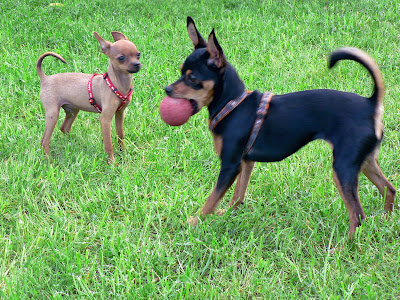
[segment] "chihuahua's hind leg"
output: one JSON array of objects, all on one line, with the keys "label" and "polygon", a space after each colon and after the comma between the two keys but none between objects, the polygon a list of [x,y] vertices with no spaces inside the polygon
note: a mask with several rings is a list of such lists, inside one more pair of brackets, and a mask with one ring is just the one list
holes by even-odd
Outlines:
[{"label": "chihuahua's hind leg", "polygon": [[54,105],[45,107],[45,130],[41,141],[41,145],[43,149],[46,156],[50,156],[50,150],[49,145],[51,136],[53,132],[59,116],[59,108],[57,104]]},{"label": "chihuahua's hind leg", "polygon": [[72,125],[76,118],[79,112],[79,110],[78,108],[66,105],[65,105],[63,106],[62,106],[66,114],[65,118],[60,128],[60,130],[64,133],[69,133],[71,130]]}]

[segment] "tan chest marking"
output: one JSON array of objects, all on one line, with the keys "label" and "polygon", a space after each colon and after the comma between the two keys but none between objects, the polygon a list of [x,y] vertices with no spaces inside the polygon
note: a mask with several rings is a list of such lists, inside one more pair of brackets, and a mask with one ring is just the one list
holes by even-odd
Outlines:
[{"label": "tan chest marking", "polygon": [[218,135],[213,133],[213,138],[214,148],[215,152],[218,154],[219,158],[221,155],[223,144],[223,140],[222,136]]}]

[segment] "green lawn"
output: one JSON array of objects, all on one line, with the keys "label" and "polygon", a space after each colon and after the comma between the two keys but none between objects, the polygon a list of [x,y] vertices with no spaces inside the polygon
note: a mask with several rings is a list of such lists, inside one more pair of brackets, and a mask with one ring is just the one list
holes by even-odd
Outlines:
[{"label": "green lawn", "polygon": [[[178,128],[168,126],[159,119],[158,106],[164,95],[163,88],[178,78],[180,65],[193,49],[186,31],[186,16],[191,15],[205,38],[213,27],[228,59],[236,68],[250,90],[271,91],[278,94],[313,88],[329,88],[371,95],[372,81],[368,73],[357,63],[344,61],[329,72],[326,67],[328,53],[342,46],[360,47],[375,58],[383,73],[387,90],[385,101],[385,135],[380,154],[380,165],[389,180],[398,188],[400,183],[399,149],[400,73],[399,67],[400,29],[399,0],[363,1],[247,1],[231,0],[171,1],[105,0],[83,1],[61,1],[62,6],[51,6],[49,1],[0,1],[0,209],[0,297],[15,299],[285,299],[400,299],[400,217],[398,200],[391,218],[383,217],[383,201],[377,190],[364,176],[360,176],[360,197],[368,218],[352,241],[347,238],[349,223],[347,211],[332,180],[330,147],[324,142],[314,142],[282,162],[256,165],[249,187],[246,202],[239,210],[220,217],[212,215],[193,230],[186,223],[187,218],[198,212],[216,181],[219,165],[207,127],[206,109]],[[94,30],[109,41],[113,30],[124,32],[142,52],[143,69],[133,77],[133,101],[126,111],[125,128],[127,152],[117,155],[117,166],[107,165],[103,147],[98,114],[80,113],[69,136],[56,129],[50,142],[53,164],[44,158],[39,144],[44,128],[44,112],[39,97],[40,87],[35,65],[40,54],[47,51],[59,53],[68,61],[67,65],[49,57],[43,62],[45,74],[64,72],[105,72],[108,63],[93,35]],[[221,207],[225,207],[233,191],[229,191]]]}]

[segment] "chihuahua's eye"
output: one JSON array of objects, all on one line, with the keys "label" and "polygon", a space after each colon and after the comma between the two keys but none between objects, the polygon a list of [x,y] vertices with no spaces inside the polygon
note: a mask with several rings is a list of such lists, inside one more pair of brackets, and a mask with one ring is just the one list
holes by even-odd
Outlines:
[{"label": "chihuahua's eye", "polygon": [[141,57],[141,53],[139,51],[137,54],[137,58],[139,59]]},{"label": "chihuahua's eye", "polygon": [[119,56],[117,59],[119,60],[117,61],[123,62],[125,60],[125,56],[123,55]]}]

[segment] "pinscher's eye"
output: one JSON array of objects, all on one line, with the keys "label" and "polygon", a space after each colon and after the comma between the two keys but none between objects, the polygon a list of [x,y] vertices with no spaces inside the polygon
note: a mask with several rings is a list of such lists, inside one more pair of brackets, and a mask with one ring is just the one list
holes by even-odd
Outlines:
[{"label": "pinscher's eye", "polygon": [[126,56],[122,55],[117,58],[118,60],[118,61],[122,62],[125,61],[125,57]]},{"label": "pinscher's eye", "polygon": [[141,53],[139,51],[137,54],[137,59],[140,59],[141,55]]},{"label": "pinscher's eye", "polygon": [[193,74],[189,74],[188,76],[188,80],[192,83],[194,84],[198,84],[199,82],[199,81]]}]

